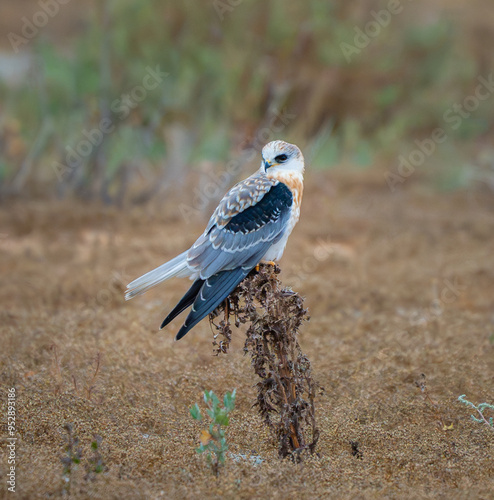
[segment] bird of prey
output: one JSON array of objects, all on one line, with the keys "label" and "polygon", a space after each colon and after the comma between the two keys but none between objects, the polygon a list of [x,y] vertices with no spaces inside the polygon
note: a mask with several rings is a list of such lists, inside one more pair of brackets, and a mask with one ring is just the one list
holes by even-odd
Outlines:
[{"label": "bird of prey", "polygon": [[163,328],[188,307],[192,306],[187,318],[174,339],[179,340],[200,321],[220,305],[260,261],[276,261],[281,258],[289,236],[299,219],[303,187],[304,159],[298,146],[282,141],[273,141],[263,147],[261,168],[248,178],[236,184],[222,199],[210,219],[204,232],[188,250],[130,283],[124,296],[127,300],[172,277],[189,277],[194,282],[188,291],[164,320],[161,326]]}]

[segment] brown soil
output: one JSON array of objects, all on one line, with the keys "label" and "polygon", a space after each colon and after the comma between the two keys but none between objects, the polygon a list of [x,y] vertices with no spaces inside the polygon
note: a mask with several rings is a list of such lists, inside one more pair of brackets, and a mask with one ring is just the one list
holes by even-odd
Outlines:
[{"label": "brown soil", "polygon": [[[158,325],[187,288],[187,280],[173,280],[126,304],[122,291],[127,282],[185,249],[203,229],[204,220],[184,224],[173,202],[121,211],[73,203],[18,202],[0,211],[1,324],[3,348],[0,355],[2,407],[6,413],[7,388],[17,388],[17,490],[20,498],[44,498],[62,495],[69,487],[63,481],[66,423],[72,423],[83,457],[69,484],[71,497],[85,498],[494,498],[494,431],[470,418],[472,411],[456,401],[464,393],[471,402],[494,402],[494,203],[491,193],[465,192],[439,195],[414,186],[391,195],[383,180],[327,178],[314,174],[306,189],[302,218],[291,238],[282,263],[282,280],[305,296],[312,320],[301,329],[300,345],[312,362],[313,374],[325,391],[316,397],[316,415],[321,434],[316,455],[300,464],[278,459],[276,445],[253,407],[256,379],[248,358],[243,355],[244,332],[234,329],[229,355],[213,356],[211,327],[205,319],[180,342],[172,341],[183,317],[159,333]],[[264,461],[259,465],[229,457],[217,480],[195,450],[201,428],[187,412],[207,388],[219,394],[237,388],[237,403],[228,432],[229,449],[236,454],[259,455]],[[106,472],[85,479],[94,434],[102,437],[100,449]],[[2,444],[2,494],[6,487],[5,438]],[[96,357],[100,358],[100,369],[95,376]]]}]

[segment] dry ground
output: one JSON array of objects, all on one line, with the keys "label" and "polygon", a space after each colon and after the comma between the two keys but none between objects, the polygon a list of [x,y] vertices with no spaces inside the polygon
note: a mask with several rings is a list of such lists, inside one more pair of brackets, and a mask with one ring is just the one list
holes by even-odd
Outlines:
[{"label": "dry ground", "polygon": [[[189,283],[177,279],[127,303],[123,300],[123,284],[183,250],[202,231],[204,220],[184,224],[172,202],[121,211],[73,203],[18,202],[2,208],[0,216],[1,284],[1,391],[4,410],[8,387],[17,388],[18,447],[17,484],[18,498],[49,498],[63,495],[64,423],[72,423],[82,450],[82,462],[71,478],[71,496],[82,498],[494,498],[494,431],[469,419],[471,411],[456,400],[463,393],[473,402],[494,402],[494,201],[491,193],[467,192],[438,195],[418,187],[391,194],[382,179],[328,178],[313,176],[306,191],[302,219],[292,236],[282,264],[284,282],[304,294],[312,319],[303,329],[300,344],[312,362],[315,376],[325,390],[315,401],[321,436],[317,456],[297,465],[277,459],[276,447],[253,408],[256,381],[247,357],[242,356],[243,332],[237,330],[228,356],[212,357],[211,328],[205,320],[177,344],[172,340],[180,322],[159,333],[158,326],[171,305],[180,298]],[[200,429],[187,412],[207,388],[219,394],[237,387],[238,398],[228,435],[232,453],[261,455],[262,465],[229,460],[217,481],[195,450]],[[101,454],[107,470],[93,481],[84,478],[94,434],[102,437]],[[1,492],[5,491],[6,449],[3,440]],[[422,381],[424,373],[430,400],[415,384]],[[359,454],[352,454],[351,442],[357,442]],[[94,377],[96,358],[100,358],[100,370]]]}]

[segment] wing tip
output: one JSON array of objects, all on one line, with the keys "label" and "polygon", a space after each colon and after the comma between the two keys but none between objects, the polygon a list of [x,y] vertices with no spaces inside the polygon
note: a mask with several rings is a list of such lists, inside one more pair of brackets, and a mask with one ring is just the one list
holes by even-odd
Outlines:
[{"label": "wing tip", "polygon": [[185,323],[184,324],[180,329],[176,335],[174,340],[176,342],[180,340],[187,334],[190,329]]}]

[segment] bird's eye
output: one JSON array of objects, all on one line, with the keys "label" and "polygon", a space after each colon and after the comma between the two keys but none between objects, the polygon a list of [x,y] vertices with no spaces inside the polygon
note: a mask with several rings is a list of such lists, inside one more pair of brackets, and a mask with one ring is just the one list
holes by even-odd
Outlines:
[{"label": "bird's eye", "polygon": [[287,159],[287,155],[283,154],[282,154],[275,157],[275,161],[278,163],[282,163],[286,161]]}]

